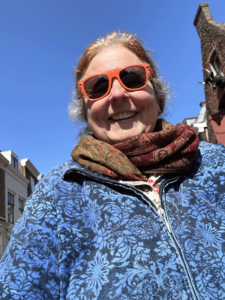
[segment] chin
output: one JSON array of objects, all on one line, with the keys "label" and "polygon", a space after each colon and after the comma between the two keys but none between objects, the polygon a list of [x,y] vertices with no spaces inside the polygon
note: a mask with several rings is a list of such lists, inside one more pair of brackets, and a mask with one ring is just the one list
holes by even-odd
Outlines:
[{"label": "chin", "polygon": [[112,144],[111,145],[119,143],[124,142],[134,137],[135,136],[139,135],[145,132],[141,131],[137,131],[129,132],[125,131],[121,133],[115,133],[115,136],[110,137],[109,135],[109,139],[108,143]]}]

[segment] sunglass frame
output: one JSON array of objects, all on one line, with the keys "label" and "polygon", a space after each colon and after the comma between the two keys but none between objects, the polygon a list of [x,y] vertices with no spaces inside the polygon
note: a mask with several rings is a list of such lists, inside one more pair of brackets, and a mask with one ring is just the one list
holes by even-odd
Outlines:
[{"label": "sunglass frame", "polygon": [[[112,79],[115,78],[120,82],[121,86],[127,90],[128,91],[135,91],[143,89],[148,83],[148,73],[149,71],[151,78],[152,76],[152,74],[150,64],[138,64],[134,65],[131,65],[121,68],[107,72],[103,73],[96,74],[88,77],[78,82],[78,86],[81,90],[85,96],[89,101],[97,101],[102,99],[108,95],[111,89],[112,83]],[[145,69],[146,75],[146,81],[145,85],[139,88],[131,89],[125,86],[119,76],[120,72],[125,69],[129,68],[132,67],[142,67]],[[95,99],[91,99],[87,94],[85,90],[84,83],[91,78],[98,76],[100,75],[104,75],[108,77],[109,79],[109,86],[107,91],[104,95],[100,97]]]}]

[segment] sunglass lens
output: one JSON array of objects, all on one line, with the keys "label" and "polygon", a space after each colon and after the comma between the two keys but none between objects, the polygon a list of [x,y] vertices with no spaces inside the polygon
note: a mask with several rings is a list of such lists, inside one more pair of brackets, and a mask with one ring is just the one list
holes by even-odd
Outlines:
[{"label": "sunglass lens", "polygon": [[131,89],[135,89],[140,88],[144,86],[146,82],[146,73],[144,67],[138,66],[134,67],[130,67],[125,69],[120,72],[120,78],[123,83],[127,88]]},{"label": "sunglass lens", "polygon": [[107,92],[109,85],[109,80],[107,76],[105,75],[98,75],[100,76],[95,76],[89,79],[84,83],[84,87],[88,97],[91,99],[96,99],[101,97],[105,95]]}]

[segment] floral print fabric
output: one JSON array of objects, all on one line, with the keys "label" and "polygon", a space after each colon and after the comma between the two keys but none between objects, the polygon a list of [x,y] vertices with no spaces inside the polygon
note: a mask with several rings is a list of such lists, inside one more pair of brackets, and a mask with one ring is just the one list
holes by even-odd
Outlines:
[{"label": "floral print fabric", "polygon": [[27,201],[24,213],[15,226],[8,246],[0,262],[0,291],[1,299],[17,299],[21,300],[54,299],[66,300],[79,299],[120,299],[125,300],[132,299],[157,300],[166,299],[170,300],[185,299],[224,299],[225,295],[225,152],[224,146],[202,143],[193,173],[178,178],[164,178],[161,196],[162,204],[172,231],[171,235],[153,205],[141,192],[112,180],[85,170],[72,161],[58,166],[39,182],[34,193]]}]

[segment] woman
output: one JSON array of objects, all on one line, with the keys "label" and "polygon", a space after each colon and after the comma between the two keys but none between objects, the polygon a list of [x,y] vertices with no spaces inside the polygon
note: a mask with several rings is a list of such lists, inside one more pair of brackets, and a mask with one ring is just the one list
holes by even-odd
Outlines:
[{"label": "woman", "polygon": [[87,121],[92,134],[83,136],[72,152],[72,160],[53,169],[38,185],[34,193],[27,202],[23,216],[15,226],[9,245],[2,259],[0,267],[2,299],[225,299],[225,198],[224,187],[225,177],[224,166],[225,150],[223,146],[202,143],[198,149],[198,139],[193,129],[189,126],[180,124],[174,126],[157,117],[164,111],[165,95],[161,84],[157,77],[153,62],[138,40],[129,33],[114,32],[92,44],[86,49],[78,64],[76,79],[77,95],[80,113]]}]

